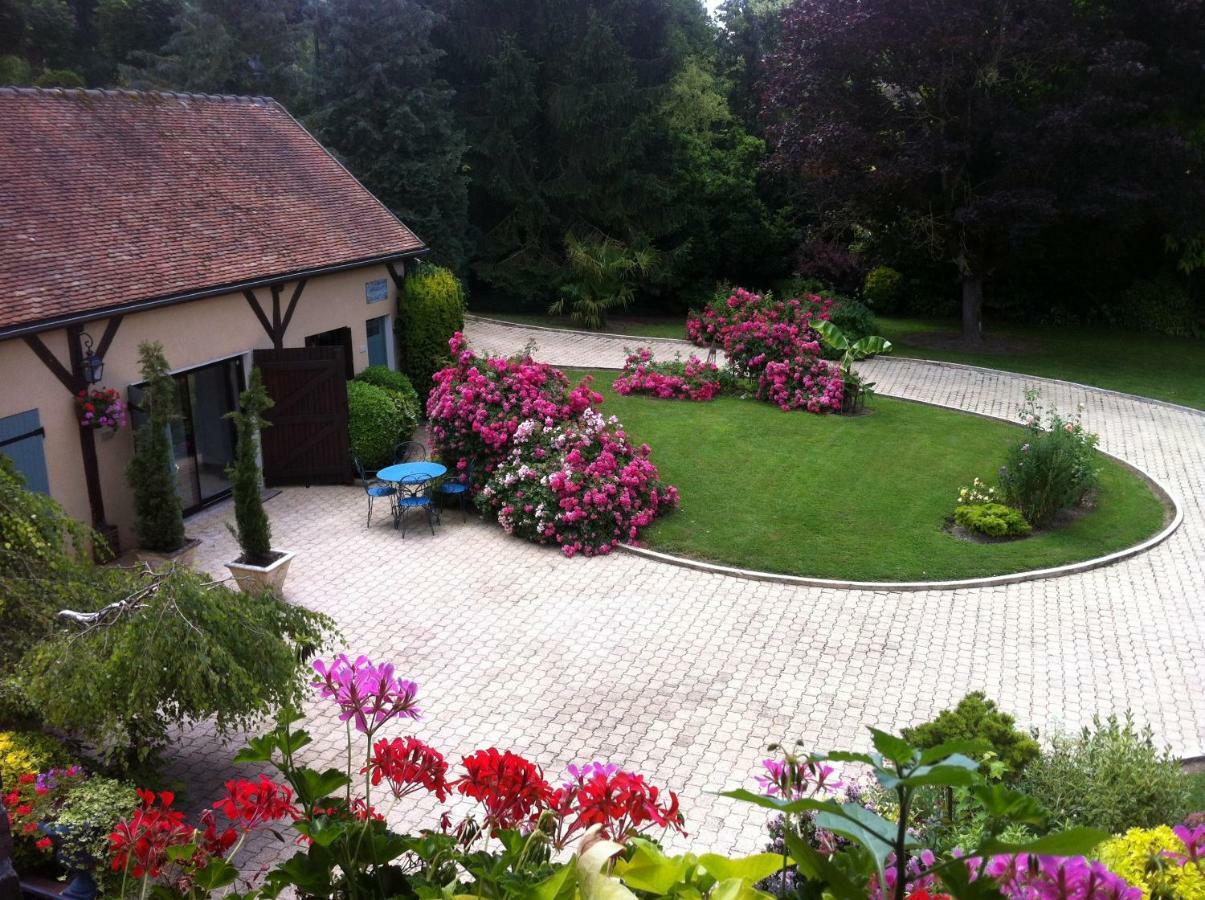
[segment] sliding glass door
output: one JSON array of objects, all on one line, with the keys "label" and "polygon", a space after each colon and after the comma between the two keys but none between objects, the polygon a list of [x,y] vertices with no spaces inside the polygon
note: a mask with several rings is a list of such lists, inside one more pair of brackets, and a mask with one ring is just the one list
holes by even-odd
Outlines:
[{"label": "sliding glass door", "polygon": [[[242,359],[237,357],[175,374],[178,418],[171,424],[171,437],[178,495],[186,512],[191,512],[227,495],[231,488],[225,469],[234,459],[235,437],[233,423],[224,416],[237,408],[238,396],[244,384]],[[141,408],[142,384],[129,388],[135,426],[141,426],[146,414]]]}]

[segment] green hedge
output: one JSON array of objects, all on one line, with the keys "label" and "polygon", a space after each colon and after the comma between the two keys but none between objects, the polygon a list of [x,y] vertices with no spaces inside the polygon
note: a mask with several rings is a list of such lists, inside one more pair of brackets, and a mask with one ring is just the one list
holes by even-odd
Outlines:
[{"label": "green hedge", "polygon": [[353,456],[359,459],[366,469],[373,471],[391,463],[394,446],[408,436],[403,437],[404,418],[394,397],[390,391],[362,381],[354,380],[347,383],[350,447]]},{"label": "green hedge", "polygon": [[418,395],[409,378],[404,374],[382,365],[375,365],[365,369],[356,376],[356,381],[380,388],[388,393],[392,399],[400,418],[397,442],[408,440],[417,428],[422,412],[422,407]]},{"label": "green hedge", "polygon": [[465,295],[461,284],[449,269],[421,264],[405,277],[399,303],[398,327],[401,367],[413,383],[424,411],[426,399],[432,387],[432,374],[447,365],[448,342],[452,335],[464,328]]},{"label": "green hedge", "polygon": [[1028,535],[1032,528],[1018,510],[1001,504],[988,503],[981,504],[958,506],[954,514],[956,523],[969,530],[994,537],[1011,537]]}]

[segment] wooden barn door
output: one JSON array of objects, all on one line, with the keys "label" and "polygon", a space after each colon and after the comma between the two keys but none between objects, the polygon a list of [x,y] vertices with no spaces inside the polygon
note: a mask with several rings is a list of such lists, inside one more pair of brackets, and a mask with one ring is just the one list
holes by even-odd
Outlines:
[{"label": "wooden barn door", "polygon": [[342,484],[351,481],[346,380],[344,350],[339,347],[308,347],[273,350],[255,350],[253,364],[261,370],[267,392],[276,404],[265,414],[272,426],[263,430],[262,441],[264,478],[267,485],[296,484]]}]

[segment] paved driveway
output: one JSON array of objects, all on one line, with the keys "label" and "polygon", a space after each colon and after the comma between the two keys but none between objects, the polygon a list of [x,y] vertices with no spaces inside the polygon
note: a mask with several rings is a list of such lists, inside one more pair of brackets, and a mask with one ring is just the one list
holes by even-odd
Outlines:
[{"label": "paved driveway", "polygon": [[[747,852],[761,848],[763,814],[713,796],[714,791],[750,784],[766,742],[799,738],[817,749],[867,746],[865,725],[896,728],[925,720],[973,689],[984,689],[1028,726],[1071,729],[1100,714],[1130,710],[1183,756],[1205,753],[1205,415],[1148,401],[1016,375],[888,358],[864,366],[882,392],[1010,419],[1026,385],[1066,408],[1083,401],[1087,426],[1101,433],[1102,448],[1148,471],[1178,498],[1186,514],[1180,531],[1148,553],[1105,568],[1068,577],[993,588],[927,592],[855,591],[778,585],[688,570],[620,553],[602,559],[573,559],[505,536],[499,528],[451,513],[435,537],[416,528],[403,541],[383,516],[364,528],[365,495],[359,488],[290,488],[268,504],[276,545],[298,551],[286,590],[290,600],[330,613],[340,624],[350,651],[390,659],[420,684],[425,718],[413,731],[454,757],[483,746],[508,747],[541,763],[555,780],[570,762],[602,758],[629,766],[679,791],[695,848]],[[472,345],[510,354],[534,339],[538,357],[560,365],[619,367],[627,340],[535,330],[472,320],[467,329]],[[201,801],[218,790],[230,753],[202,726],[181,736],[171,767]],[[237,552],[222,523],[233,516],[228,504],[191,519],[188,532],[203,539],[202,564],[215,572]],[[315,760],[339,766],[344,730],[327,709],[314,705]],[[399,827],[431,823],[434,806],[404,804],[389,815]],[[261,844],[255,857],[265,865],[278,850]],[[653,341],[661,356],[686,346]]]}]

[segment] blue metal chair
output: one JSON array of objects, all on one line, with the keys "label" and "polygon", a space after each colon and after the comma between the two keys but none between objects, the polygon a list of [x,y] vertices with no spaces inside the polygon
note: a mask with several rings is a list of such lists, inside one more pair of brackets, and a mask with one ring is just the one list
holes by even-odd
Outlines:
[{"label": "blue metal chair", "polygon": [[431,490],[431,476],[419,474],[405,475],[398,485],[398,491],[396,503],[397,514],[395,520],[395,528],[400,526],[403,539],[405,535],[405,514],[411,510],[421,510],[426,512],[428,522],[432,535],[434,535],[435,511]]},{"label": "blue metal chair", "polygon": [[418,441],[410,440],[397,445],[394,450],[394,464],[400,464],[410,462],[426,461],[428,459],[427,452],[425,445]]},{"label": "blue metal chair", "polygon": [[459,478],[452,478],[446,479],[439,485],[438,490],[441,500],[441,511],[445,507],[447,499],[453,497],[457,498],[462,515],[462,519],[467,522],[467,504],[473,479],[476,461],[476,457],[472,457],[469,461],[464,474],[465,478],[462,482]]},{"label": "blue metal chair", "polygon": [[374,478],[369,478],[361,461],[356,457],[352,458],[369,500],[369,509],[366,527],[370,527],[373,507],[375,499],[382,497],[390,498],[391,513],[396,519],[396,512],[394,508],[394,500],[397,494],[397,489],[393,486]]}]

